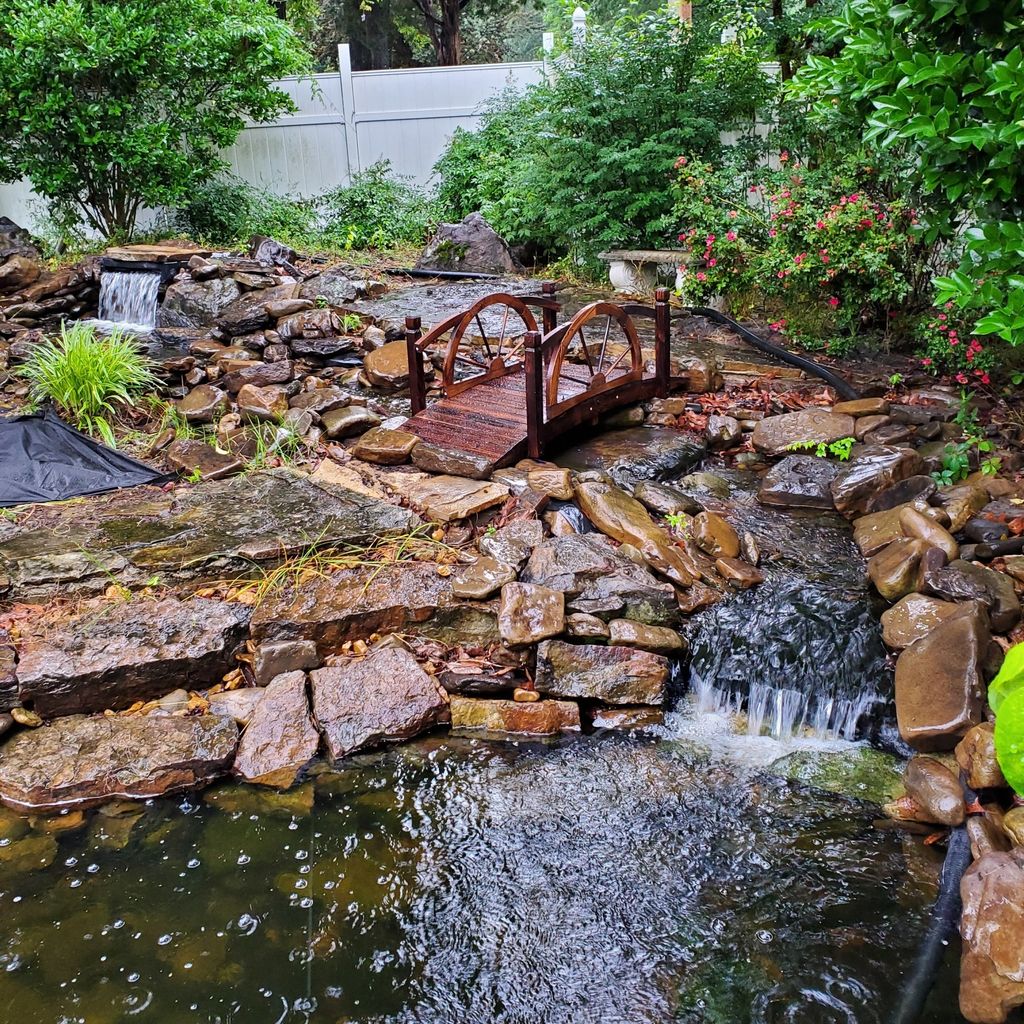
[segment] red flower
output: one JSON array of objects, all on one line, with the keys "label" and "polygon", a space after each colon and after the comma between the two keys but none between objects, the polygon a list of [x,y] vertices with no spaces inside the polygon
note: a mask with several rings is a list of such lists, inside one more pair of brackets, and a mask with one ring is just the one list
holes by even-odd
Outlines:
[{"label": "red flower", "polygon": [[933,362],[932,358],[926,357],[921,360],[922,366],[931,366]]},{"label": "red flower", "polygon": [[838,307],[839,303],[839,299],[835,296],[829,296],[828,303],[830,307],[834,308]]}]

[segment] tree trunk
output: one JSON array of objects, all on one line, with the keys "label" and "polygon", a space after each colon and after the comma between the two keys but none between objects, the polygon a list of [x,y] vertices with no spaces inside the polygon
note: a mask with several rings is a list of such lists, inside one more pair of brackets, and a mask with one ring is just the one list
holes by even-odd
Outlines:
[{"label": "tree trunk", "polygon": [[428,34],[434,48],[438,66],[455,66],[461,64],[462,58],[461,23],[461,12],[469,0],[416,0],[417,5],[425,17]]}]

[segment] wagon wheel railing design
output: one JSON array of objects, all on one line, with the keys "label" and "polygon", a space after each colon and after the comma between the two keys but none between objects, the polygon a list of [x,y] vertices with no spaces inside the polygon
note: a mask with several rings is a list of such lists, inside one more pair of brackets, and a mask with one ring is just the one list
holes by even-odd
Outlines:
[{"label": "wagon wheel railing design", "polygon": [[602,300],[585,306],[569,321],[544,338],[545,359],[544,404],[545,419],[549,421],[578,405],[592,401],[601,394],[644,379],[644,360],[640,340],[633,320],[620,306]]}]

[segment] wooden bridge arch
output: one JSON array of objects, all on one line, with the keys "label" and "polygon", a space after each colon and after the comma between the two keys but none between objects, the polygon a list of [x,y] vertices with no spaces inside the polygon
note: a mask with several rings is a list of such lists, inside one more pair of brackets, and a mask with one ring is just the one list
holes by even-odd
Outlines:
[{"label": "wooden bridge arch", "polygon": [[[412,413],[404,428],[432,444],[482,457],[497,468],[526,456],[540,458],[558,436],[615,409],[668,393],[670,382],[670,314],[668,289],[657,289],[654,305],[600,301],[584,306],[571,319],[558,324],[559,305],[553,285],[545,284],[540,296],[489,295],[422,334],[420,318],[406,318],[406,331]],[[428,407],[423,363],[425,351],[444,346],[440,365],[442,397]],[[654,320],[655,354],[653,371],[647,368],[635,321],[640,317]],[[481,315],[489,311],[501,319],[497,337],[490,336]],[[596,342],[592,332],[597,321],[605,325]],[[539,325],[534,310],[542,314]]]}]

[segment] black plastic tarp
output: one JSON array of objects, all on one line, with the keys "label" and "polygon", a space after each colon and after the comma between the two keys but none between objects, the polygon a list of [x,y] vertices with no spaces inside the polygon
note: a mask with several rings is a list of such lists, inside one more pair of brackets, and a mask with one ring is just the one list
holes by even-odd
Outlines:
[{"label": "black plastic tarp", "polygon": [[52,410],[39,414],[0,419],[0,507],[56,500],[99,493],[140,484],[163,482],[168,477],[137,461],[99,444],[62,421]]}]

